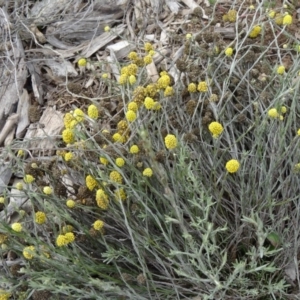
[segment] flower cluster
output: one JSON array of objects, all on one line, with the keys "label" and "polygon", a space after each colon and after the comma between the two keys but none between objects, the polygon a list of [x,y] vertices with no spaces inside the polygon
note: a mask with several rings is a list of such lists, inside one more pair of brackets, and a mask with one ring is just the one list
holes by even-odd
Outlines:
[{"label": "flower cluster", "polygon": [[56,245],[59,247],[65,246],[69,244],[70,243],[71,243],[75,240],[75,236],[73,232],[66,232],[68,233],[58,235],[56,239]]},{"label": "flower cluster", "polygon": [[226,170],[230,173],[235,173],[239,170],[240,166],[240,164],[237,160],[233,159],[232,159],[228,161],[225,166]]},{"label": "flower cluster", "polygon": [[213,122],[209,124],[208,128],[211,133],[215,139],[216,138],[220,136],[224,129],[222,125],[218,122]]},{"label": "flower cluster", "polygon": [[86,178],[86,185],[87,187],[90,191],[94,190],[94,189],[98,184],[94,177],[90,175],[87,175]]},{"label": "flower cluster", "polygon": [[38,224],[44,224],[46,221],[46,214],[43,212],[39,211],[35,213],[35,222]]},{"label": "flower cluster", "polygon": [[167,149],[173,149],[177,147],[177,142],[178,144],[176,136],[171,134],[168,134],[165,138],[165,145]]},{"label": "flower cluster", "polygon": [[110,172],[110,173],[109,177],[111,181],[117,183],[122,184],[123,180],[122,175],[117,171],[114,171]]},{"label": "flower cluster", "polygon": [[98,207],[102,208],[101,209],[105,210],[107,209],[109,204],[109,200],[107,195],[103,189],[98,189],[96,193],[96,200]]}]

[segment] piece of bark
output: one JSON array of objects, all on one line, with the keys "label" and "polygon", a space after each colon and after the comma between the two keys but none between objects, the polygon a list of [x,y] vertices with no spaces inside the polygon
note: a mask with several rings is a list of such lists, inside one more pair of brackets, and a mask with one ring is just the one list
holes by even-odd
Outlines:
[{"label": "piece of bark", "polygon": [[24,184],[23,180],[17,179],[15,179],[13,184],[13,188],[11,190],[9,199],[9,203],[6,207],[6,209],[0,212],[0,220],[5,220],[6,222],[10,222],[11,216],[17,211],[21,209],[23,209],[28,212],[29,212],[31,207],[31,203],[32,202],[28,201],[28,197],[24,192],[24,191],[16,189],[15,187],[17,183],[21,183]]},{"label": "piece of bark", "polygon": [[166,3],[169,8],[172,12],[172,13],[177,14],[178,14],[179,9],[180,7],[179,3],[175,0],[166,0]]},{"label": "piece of bark", "polygon": [[111,30],[113,30],[114,31],[106,32],[105,32],[91,41],[86,48],[86,49],[83,50],[81,55],[84,57],[88,58],[89,57],[112,41],[113,40],[117,38],[120,34],[122,34],[125,29],[125,25],[121,25],[117,27]]},{"label": "piece of bark", "polygon": [[129,53],[131,51],[134,49],[134,46],[127,41],[121,41],[112,45],[107,46],[106,48],[109,50],[114,52],[117,59],[120,59],[126,57]]},{"label": "piece of bark", "polygon": [[16,133],[16,138],[20,138],[24,136],[25,135],[25,131],[29,125],[30,124],[29,117],[29,112],[30,102],[28,93],[26,89],[23,89],[23,92],[19,100],[17,113],[19,116],[19,118]]},{"label": "piece of bark", "polygon": [[196,9],[194,8],[199,7],[199,5],[193,0],[181,0],[183,3],[191,9]]},{"label": "piece of bark", "polygon": [[54,77],[64,77],[62,78],[69,77],[74,77],[78,76],[78,72],[77,72],[72,64],[68,61],[61,58],[60,60],[58,57],[58,59],[44,60],[43,63],[44,64],[50,67]]},{"label": "piece of bark", "polygon": [[41,83],[41,72],[40,67],[35,63],[27,61],[27,66],[31,76],[32,87],[34,95],[37,101],[40,105],[43,105],[44,104],[44,100],[43,95],[44,94],[43,89]]},{"label": "piece of bark", "polygon": [[227,28],[221,27],[215,27],[214,29],[214,33],[222,35],[223,38],[231,39],[235,39],[236,38],[236,34],[235,29],[234,27],[225,27]]},{"label": "piece of bark", "polygon": [[24,141],[27,145],[26,147],[29,149],[33,149],[33,154],[46,155],[53,155],[55,147],[55,142],[58,140],[62,130],[64,128],[63,119],[63,113],[60,112],[48,106],[43,113],[40,120],[38,124],[31,124],[29,127],[25,136]]},{"label": "piece of bark", "polygon": [[18,121],[19,115],[15,113],[8,117],[4,126],[2,130],[1,129],[0,138],[0,145],[2,145],[2,144],[10,133],[15,130],[16,125]]},{"label": "piece of bark", "polygon": [[[10,51],[8,48],[2,59],[0,63],[0,130],[2,129],[8,116],[16,112],[18,100],[22,94],[23,88],[26,82],[27,76],[27,70],[24,58],[24,52],[22,42],[19,37],[17,33],[12,33],[9,40],[3,42],[8,42],[10,45]],[[10,28],[9,17],[4,9],[0,9],[0,28]]]},{"label": "piece of bark", "polygon": [[0,194],[4,194],[3,193],[6,188],[8,183],[10,182],[12,174],[13,174],[12,169],[12,167],[11,162],[3,162],[3,160],[0,160]]},{"label": "piece of bark", "polygon": [[152,63],[146,66],[147,73],[149,78],[150,78],[152,82],[157,82],[157,81],[159,78],[159,76],[156,66],[152,60]]}]

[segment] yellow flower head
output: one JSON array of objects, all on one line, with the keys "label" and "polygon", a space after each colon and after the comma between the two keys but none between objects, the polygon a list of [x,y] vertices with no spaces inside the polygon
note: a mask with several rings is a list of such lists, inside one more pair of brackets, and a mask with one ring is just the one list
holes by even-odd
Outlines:
[{"label": "yellow flower head", "polygon": [[36,253],[35,252],[35,247],[33,246],[28,246],[24,248],[23,251],[23,256],[26,258],[24,259],[31,260],[33,258]]},{"label": "yellow flower head", "polygon": [[169,75],[164,75],[160,77],[157,82],[158,86],[160,89],[164,89],[168,87],[170,85],[171,81],[171,79]]},{"label": "yellow flower head", "polygon": [[191,93],[195,93],[197,90],[197,85],[194,83],[190,83],[188,86],[188,91]]},{"label": "yellow flower head", "polygon": [[109,161],[108,160],[108,159],[104,157],[100,157],[99,160],[101,164],[106,165],[107,165]]},{"label": "yellow flower head", "polygon": [[172,96],[174,93],[174,91],[173,87],[169,86],[167,87],[166,88],[164,92],[164,96],[167,97]]},{"label": "yellow flower head", "polygon": [[62,137],[63,141],[67,144],[70,144],[74,143],[75,140],[73,131],[70,129],[65,129],[62,133]]},{"label": "yellow flower head", "polygon": [[66,204],[68,208],[74,208],[76,204],[74,200],[70,199],[66,201]]},{"label": "yellow flower head", "polygon": [[17,232],[21,232],[23,229],[22,224],[20,223],[13,223],[11,226],[12,229]]},{"label": "yellow flower head", "polygon": [[151,64],[152,62],[152,56],[150,55],[148,55],[144,57],[144,64],[147,65]]},{"label": "yellow flower head", "polygon": [[251,30],[251,31],[249,35],[250,38],[255,38],[260,34],[262,29],[261,30],[261,26],[257,25]]},{"label": "yellow flower head", "polygon": [[46,214],[43,212],[39,211],[35,213],[35,222],[38,224],[44,224],[46,221]]},{"label": "yellow flower head", "polygon": [[123,188],[118,188],[120,189],[116,189],[114,193],[116,201],[122,200],[122,201],[126,200],[126,196],[127,197],[125,192]]},{"label": "yellow flower head", "polygon": [[98,184],[94,177],[90,175],[86,176],[86,185],[89,190],[92,191]]},{"label": "yellow flower head", "polygon": [[225,55],[229,57],[233,55],[233,48],[229,47],[227,49],[226,47],[225,54]]},{"label": "yellow flower head", "polygon": [[72,152],[68,152],[64,154],[64,159],[65,161],[69,161],[72,160],[73,156],[73,153]]},{"label": "yellow flower head", "polygon": [[207,92],[208,90],[208,86],[206,82],[205,81],[201,81],[201,83],[200,81],[197,88],[199,92]]},{"label": "yellow flower head", "polygon": [[268,112],[268,116],[272,118],[276,118],[279,117],[279,114],[276,108],[271,108],[273,109],[269,109]]},{"label": "yellow flower head", "polygon": [[21,182],[17,182],[15,186],[17,190],[23,190],[23,188],[24,188],[22,183]]},{"label": "yellow flower head", "polygon": [[300,129],[298,129],[297,134],[299,137],[300,135]]},{"label": "yellow flower head", "polygon": [[274,10],[270,10],[272,11],[269,11],[268,16],[273,19],[275,17],[276,13]]},{"label": "yellow flower head", "polygon": [[125,137],[118,132],[116,133],[112,136],[112,137],[114,141],[115,142],[120,143],[124,143],[126,141]]},{"label": "yellow flower head", "polygon": [[121,174],[117,171],[112,171],[109,176],[111,181],[121,184],[122,184],[123,179]]},{"label": "yellow flower head", "polygon": [[117,166],[119,167],[123,167],[125,164],[125,160],[123,158],[119,157],[115,159],[117,160],[115,161]]},{"label": "yellow flower head", "polygon": [[227,162],[225,167],[226,169],[229,173],[233,173],[237,172],[240,166],[240,164],[237,160],[233,159],[232,159]]},{"label": "yellow flower head", "polygon": [[138,55],[137,52],[133,51],[129,53],[128,58],[133,61],[137,60],[138,59]]},{"label": "yellow flower head", "polygon": [[144,48],[146,52],[148,52],[154,49],[153,48],[153,47],[151,43],[147,42],[144,44]]},{"label": "yellow flower head", "polygon": [[17,156],[18,157],[23,157],[25,154],[24,150],[20,149],[19,151],[18,149]]},{"label": "yellow flower head", "polygon": [[87,60],[84,58],[80,58],[78,61],[78,66],[81,67],[85,67],[87,63]]},{"label": "yellow flower head", "polygon": [[98,207],[99,207],[104,210],[106,210],[108,207],[109,203],[109,199],[107,195],[103,189],[98,189],[96,193],[96,200]]},{"label": "yellow flower head", "polygon": [[287,112],[287,108],[285,106],[281,106],[281,113],[284,114]]},{"label": "yellow flower head", "polygon": [[107,32],[109,32],[111,30],[110,25],[109,27],[108,25],[104,27],[104,31]]},{"label": "yellow flower head", "polygon": [[144,104],[145,108],[149,110],[153,108],[154,104],[154,100],[152,98],[148,97],[146,97],[144,101]]},{"label": "yellow flower head", "polygon": [[288,14],[283,17],[283,21],[282,24],[285,25],[291,25],[293,20],[292,21],[292,16]]},{"label": "yellow flower head", "polygon": [[147,177],[151,177],[153,174],[153,172],[151,168],[146,168],[145,170],[144,168],[143,175],[143,176]]},{"label": "yellow flower head", "polygon": [[32,175],[28,174],[26,174],[24,178],[23,177],[24,182],[29,184],[32,183],[35,179]]},{"label": "yellow flower head", "polygon": [[177,147],[177,142],[178,144],[176,136],[171,134],[169,134],[165,137],[164,142],[165,140],[165,145],[167,149],[173,149]]},{"label": "yellow flower head", "polygon": [[[4,204],[5,202],[5,198],[4,197],[0,197],[0,204]],[[0,243],[1,243],[1,242],[0,241]]]},{"label": "yellow flower head", "polygon": [[90,104],[92,105],[89,105],[88,110],[88,116],[92,119],[96,120],[97,119],[99,115],[97,107],[94,104]]},{"label": "yellow flower head", "polygon": [[131,111],[137,112],[138,109],[138,105],[134,102],[129,102],[127,106],[128,110],[133,110]]},{"label": "yellow flower head", "polygon": [[74,110],[73,115],[77,122],[82,122],[84,119],[84,112],[80,109],[78,108]]},{"label": "yellow flower head", "polygon": [[285,67],[282,65],[278,67],[277,70],[277,74],[281,75],[284,74],[285,70]]},{"label": "yellow flower head", "polygon": [[209,124],[208,128],[211,133],[212,133],[213,137],[217,138],[223,131],[224,129],[222,125],[218,122],[213,122]]},{"label": "yellow flower head", "polygon": [[129,77],[129,81],[130,85],[133,85],[136,81],[136,76],[134,75],[130,75]]},{"label": "yellow flower head", "polygon": [[275,23],[278,25],[282,25],[283,23],[283,15],[281,13],[277,13],[275,16]]},{"label": "yellow flower head", "polygon": [[44,194],[49,195],[51,195],[53,192],[52,188],[48,186],[45,186],[43,189]]},{"label": "yellow flower head", "polygon": [[56,240],[56,244],[59,248],[60,247],[64,246],[68,244],[68,241],[66,237],[64,237],[66,236],[61,234],[57,236]]},{"label": "yellow flower head", "polygon": [[234,23],[236,21],[237,17],[237,11],[235,10],[229,10],[227,14],[227,17],[229,22]]},{"label": "yellow flower head", "polygon": [[129,122],[133,122],[135,121],[137,117],[135,112],[132,110],[128,110],[126,113],[126,118]]},{"label": "yellow flower head", "polygon": [[122,74],[121,76],[120,74],[119,81],[118,79],[119,84],[123,85],[127,82],[128,78],[128,75],[126,74]]},{"label": "yellow flower head", "polygon": [[73,232],[67,232],[65,235],[65,239],[67,243],[67,244],[73,242],[75,240],[75,236]]},{"label": "yellow flower head", "polygon": [[96,220],[93,224],[93,228],[98,231],[102,229],[104,226],[104,222],[101,220]]},{"label": "yellow flower head", "polygon": [[192,34],[188,33],[187,35],[186,33],[186,39],[189,40],[192,38]]},{"label": "yellow flower head", "polygon": [[132,145],[130,148],[129,152],[132,154],[137,154],[139,151],[139,147],[136,145]]}]

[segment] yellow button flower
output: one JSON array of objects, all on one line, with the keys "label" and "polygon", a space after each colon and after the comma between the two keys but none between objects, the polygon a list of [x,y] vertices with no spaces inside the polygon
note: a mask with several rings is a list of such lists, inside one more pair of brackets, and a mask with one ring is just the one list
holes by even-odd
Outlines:
[{"label": "yellow button flower", "polygon": [[13,223],[11,226],[12,229],[17,232],[21,232],[23,229],[22,224],[20,223]]},{"label": "yellow button flower", "polygon": [[137,117],[135,112],[132,110],[128,110],[126,113],[126,118],[129,122],[133,122],[135,121]]},{"label": "yellow button flower", "polygon": [[115,171],[111,171],[109,176],[111,181],[121,184],[123,180],[122,176],[119,172]]},{"label": "yellow button flower", "polygon": [[52,188],[48,186],[45,186],[43,189],[44,194],[49,195],[51,195],[53,192]]},{"label": "yellow button flower", "polygon": [[216,138],[222,133],[224,129],[222,125],[218,122],[213,122],[209,124],[208,128],[209,130],[212,134],[214,138]]},{"label": "yellow button flower", "polygon": [[278,67],[277,70],[277,74],[281,75],[284,74],[285,70],[285,67],[282,65]]},{"label": "yellow button flower", "polygon": [[35,213],[35,222],[38,224],[44,224],[46,221],[46,214],[43,212],[39,211]]},{"label": "yellow button flower", "polygon": [[190,83],[188,86],[188,91],[191,93],[195,93],[197,90],[197,85],[194,83]]},{"label": "yellow button flower", "polygon": [[123,158],[119,157],[115,159],[117,160],[115,161],[117,166],[119,167],[123,167],[125,164],[125,160]]},{"label": "yellow button flower", "polygon": [[96,220],[93,224],[93,228],[98,231],[102,229],[104,226],[104,222],[101,220]]},{"label": "yellow button flower", "polygon": [[139,147],[136,145],[132,145],[130,148],[129,152],[132,154],[137,154],[139,151]]},{"label": "yellow button flower", "polygon": [[68,208],[74,208],[76,204],[74,200],[70,199],[66,201],[66,204]]},{"label": "yellow button flower", "polygon": [[292,17],[292,16],[288,14],[283,17],[283,21],[282,24],[284,25],[288,25],[292,24],[292,20],[293,22]]},{"label": "yellow button flower", "polygon": [[144,168],[143,175],[143,176],[147,177],[151,177],[153,174],[153,172],[151,168],[146,168],[145,170]]},{"label": "yellow button flower", "polygon": [[268,112],[268,116],[272,118],[276,118],[280,115],[279,114],[276,108],[271,108],[273,109],[269,109]]},{"label": "yellow button flower", "polygon": [[227,162],[225,167],[226,169],[229,173],[233,173],[237,172],[240,167],[240,163],[236,160],[234,159],[232,159]]},{"label": "yellow button flower", "polygon": [[178,144],[176,136],[171,134],[169,134],[165,137],[164,142],[165,140],[165,145],[167,149],[173,149],[177,147],[177,142]]},{"label": "yellow button flower", "polygon": [[225,54],[225,55],[229,57],[233,55],[233,48],[229,47],[227,49],[226,47]]},{"label": "yellow button flower", "polygon": [[199,92],[207,92],[208,90],[208,86],[206,82],[205,81],[201,81],[201,83],[200,81],[197,88]]},{"label": "yellow button flower", "polygon": [[23,255],[27,260],[31,260],[34,257],[35,253],[35,247],[33,246],[28,246],[24,248],[23,251]]},{"label": "yellow button flower", "polygon": [[87,175],[86,178],[86,185],[89,190],[92,191],[98,184],[94,177],[90,175]]},{"label": "yellow button flower", "polygon": [[29,184],[32,183],[35,179],[32,175],[28,174],[26,174],[24,178],[23,177],[24,182]]},{"label": "yellow button flower", "polygon": [[87,60],[84,58],[80,58],[78,61],[78,66],[81,67],[85,67],[87,63]]},{"label": "yellow button flower", "polygon": [[88,110],[88,116],[92,119],[96,120],[97,119],[99,115],[97,107],[94,104],[90,104],[92,105],[89,105]]}]

